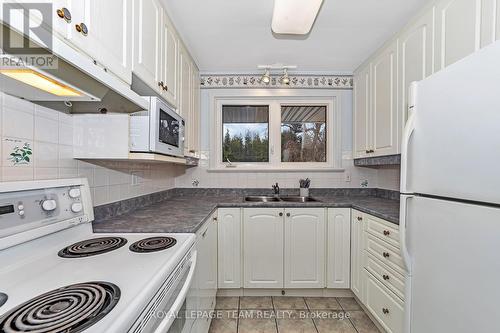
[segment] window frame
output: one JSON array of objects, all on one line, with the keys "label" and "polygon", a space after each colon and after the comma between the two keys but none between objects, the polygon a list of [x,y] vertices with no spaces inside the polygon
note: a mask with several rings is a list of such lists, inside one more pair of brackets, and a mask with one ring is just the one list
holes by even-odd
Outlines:
[{"label": "window frame", "polygon": [[[341,160],[342,156],[341,147],[341,121],[340,116],[341,94],[337,91],[319,91],[292,89],[285,90],[281,89],[272,90],[250,89],[243,91],[239,90],[229,91],[214,91],[209,94],[210,104],[210,158],[209,171],[302,171],[341,171]],[[222,110],[222,105],[269,105],[269,162],[235,162],[230,166],[222,160],[223,135]],[[319,105],[326,105],[327,151],[327,162],[281,162],[281,105],[306,105],[310,106]]]}]

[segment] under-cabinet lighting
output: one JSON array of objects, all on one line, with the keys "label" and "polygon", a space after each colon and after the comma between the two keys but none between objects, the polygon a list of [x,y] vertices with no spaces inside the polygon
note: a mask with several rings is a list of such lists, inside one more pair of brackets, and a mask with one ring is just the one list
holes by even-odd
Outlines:
[{"label": "under-cabinet lighting", "polygon": [[279,34],[293,34],[304,35],[309,33],[320,9],[323,0],[275,0],[272,22],[272,32]]},{"label": "under-cabinet lighting", "polygon": [[71,87],[30,68],[24,68],[22,69],[0,69],[0,73],[11,78],[19,81],[36,88],[47,92],[57,96],[77,97],[83,95],[82,93]]}]

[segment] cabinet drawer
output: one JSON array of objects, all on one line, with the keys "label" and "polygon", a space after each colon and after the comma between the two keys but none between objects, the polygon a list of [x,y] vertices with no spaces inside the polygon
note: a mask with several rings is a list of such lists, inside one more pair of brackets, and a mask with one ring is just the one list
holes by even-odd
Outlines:
[{"label": "cabinet drawer", "polygon": [[392,246],[385,243],[385,242],[370,234],[367,234],[367,250],[378,259],[382,262],[395,270],[401,274],[404,274],[404,264],[403,259],[400,253],[400,250]]},{"label": "cabinet drawer", "polygon": [[404,316],[404,303],[387,288],[377,280],[374,276],[367,272],[366,306],[372,314],[389,333],[399,333],[403,332]]},{"label": "cabinet drawer", "polygon": [[367,251],[366,264],[366,269],[377,278],[388,288],[398,296],[399,298],[404,299],[404,277],[381,262],[371,254]]},{"label": "cabinet drawer", "polygon": [[371,216],[365,214],[366,220],[366,230],[371,234],[382,239],[390,244],[395,247],[399,248],[400,246],[399,231],[399,227],[396,225],[378,218]]}]

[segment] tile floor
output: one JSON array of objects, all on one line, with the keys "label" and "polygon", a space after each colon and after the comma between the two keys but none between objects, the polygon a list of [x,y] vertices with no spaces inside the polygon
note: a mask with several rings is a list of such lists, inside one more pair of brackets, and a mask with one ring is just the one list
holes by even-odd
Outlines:
[{"label": "tile floor", "polygon": [[379,333],[379,331],[354,298],[346,297],[342,298],[318,297],[257,297],[246,296],[242,297],[217,297],[216,309],[217,318],[213,318],[209,333]]}]

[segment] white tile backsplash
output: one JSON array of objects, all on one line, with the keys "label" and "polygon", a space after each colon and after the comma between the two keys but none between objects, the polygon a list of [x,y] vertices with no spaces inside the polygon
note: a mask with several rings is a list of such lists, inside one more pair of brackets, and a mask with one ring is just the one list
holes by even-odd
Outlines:
[{"label": "white tile backsplash", "polygon": [[[141,163],[113,162],[99,163],[99,165],[73,159],[73,127],[71,115],[36,105],[30,102],[0,93],[0,135],[1,139],[0,150],[1,162],[0,177],[1,181],[9,181],[64,178],[84,177],[88,179],[95,206],[124,199],[173,188],[175,184],[174,178],[178,171],[168,165],[152,165]],[[15,146],[22,147],[27,142],[32,149],[32,155],[29,163],[20,163],[16,165],[9,158]],[[140,186],[130,186],[132,172],[138,170],[142,173]]]}]

